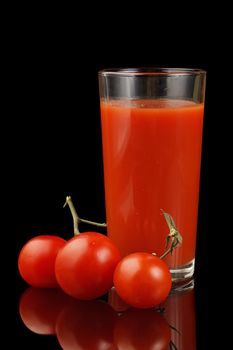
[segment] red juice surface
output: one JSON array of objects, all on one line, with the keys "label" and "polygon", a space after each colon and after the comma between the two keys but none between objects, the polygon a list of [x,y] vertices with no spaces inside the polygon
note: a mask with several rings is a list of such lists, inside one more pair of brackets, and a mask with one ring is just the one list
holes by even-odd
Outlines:
[{"label": "red juice surface", "polygon": [[123,256],[135,251],[155,252],[160,256],[165,250],[165,240],[169,231],[164,218],[161,214],[161,209],[171,214],[183,238],[183,243],[166,259],[170,267],[178,267],[190,262],[195,256],[196,234],[199,188],[202,134],[203,117],[204,105],[188,101],[178,100],[154,99],[156,100],[114,100],[107,102],[101,101],[101,111],[106,205],[108,229],[108,235],[118,246]]}]

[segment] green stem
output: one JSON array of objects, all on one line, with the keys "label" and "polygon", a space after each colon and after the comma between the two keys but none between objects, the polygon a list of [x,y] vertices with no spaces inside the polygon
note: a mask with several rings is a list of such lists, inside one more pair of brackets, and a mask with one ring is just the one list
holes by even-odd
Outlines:
[{"label": "green stem", "polygon": [[64,206],[68,205],[72,215],[73,220],[74,234],[75,235],[81,234],[80,233],[78,226],[80,221],[80,219],[77,213],[70,196],[67,196],[66,199],[66,201],[63,207],[66,207]]},{"label": "green stem", "polygon": [[79,220],[80,222],[96,226],[101,227],[107,227],[107,224],[105,223],[99,223],[84,219],[79,218]]},{"label": "green stem", "polygon": [[173,250],[179,243],[178,239],[177,241],[173,243],[170,247],[170,248],[167,249],[160,257],[160,259],[164,259],[167,255],[171,254]]},{"label": "green stem", "polygon": [[161,211],[164,217],[169,228],[169,233],[166,240],[166,249],[169,245],[169,247],[160,257],[160,259],[161,259],[165,258],[168,254],[172,254],[174,248],[175,248],[180,244],[182,243],[182,237],[178,230],[177,229],[174,221],[171,215],[165,212],[161,209]]},{"label": "green stem", "polygon": [[66,201],[63,207],[64,207],[67,205],[68,205],[72,215],[73,221],[74,231],[74,235],[76,235],[80,234],[79,228],[78,227],[80,222],[96,226],[101,227],[107,227],[107,224],[105,223],[99,223],[84,219],[83,219],[79,217],[71,199],[71,196],[67,196],[66,199]]}]

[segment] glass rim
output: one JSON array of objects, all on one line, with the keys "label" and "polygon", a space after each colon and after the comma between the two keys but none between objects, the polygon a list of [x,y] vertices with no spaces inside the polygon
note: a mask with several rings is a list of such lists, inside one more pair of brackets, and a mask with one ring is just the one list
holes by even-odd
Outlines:
[{"label": "glass rim", "polygon": [[146,68],[142,67],[140,68],[115,68],[103,69],[98,72],[99,77],[100,76],[124,76],[128,77],[135,76],[173,76],[202,75],[206,75],[206,71],[202,69],[194,68],[172,68],[154,67],[150,67]]}]

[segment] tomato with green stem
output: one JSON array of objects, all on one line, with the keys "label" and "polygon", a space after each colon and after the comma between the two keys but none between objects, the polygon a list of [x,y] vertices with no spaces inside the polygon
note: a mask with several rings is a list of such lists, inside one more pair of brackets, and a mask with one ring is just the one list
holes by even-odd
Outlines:
[{"label": "tomato with green stem", "polygon": [[[95,232],[85,232],[80,234],[78,228],[78,223],[81,221],[78,216],[70,197],[67,197],[66,202],[70,208],[74,223],[74,229],[75,237],[68,241],[62,249],[58,253],[55,264],[55,272],[57,280],[61,288],[68,294],[80,300],[88,300],[96,298],[106,293],[113,286],[113,274],[116,266],[121,258],[118,248],[114,244],[110,239],[102,234]],[[98,224],[99,226],[105,224]]]},{"label": "tomato with green stem", "polygon": [[[167,240],[167,250],[160,258],[153,254],[142,252],[137,252],[130,254],[122,259],[117,266],[114,273],[114,285],[119,296],[129,305],[138,308],[150,308],[158,305],[164,301],[170,292],[172,284],[172,279],[171,274],[167,265],[162,259],[174,249],[182,240],[181,236],[176,227],[174,221],[170,215],[162,211],[170,231]],[[170,244],[168,249],[169,242]]]}]

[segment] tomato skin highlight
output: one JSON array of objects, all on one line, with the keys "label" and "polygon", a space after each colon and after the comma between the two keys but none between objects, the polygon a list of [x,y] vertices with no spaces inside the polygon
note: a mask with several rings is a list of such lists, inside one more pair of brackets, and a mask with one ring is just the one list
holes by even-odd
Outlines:
[{"label": "tomato skin highlight", "polygon": [[61,288],[68,294],[75,298],[82,300],[90,300],[99,297],[107,292],[113,286],[113,275],[115,268],[121,257],[117,248],[109,238],[101,234],[94,232],[86,232],[71,238],[60,251],[57,256],[55,264],[55,272],[57,280]]},{"label": "tomato skin highlight", "polygon": [[58,287],[55,275],[55,260],[59,250],[65,245],[66,241],[58,236],[42,235],[33,238],[26,243],[21,250],[19,255],[18,262],[18,267],[21,277],[30,285],[34,287],[45,288],[54,288]]},{"label": "tomato skin highlight", "polygon": [[129,305],[138,308],[150,308],[158,305],[166,299],[171,289],[172,281],[170,272],[165,262],[158,257],[148,253],[141,252],[139,253],[133,253],[123,258],[116,267],[114,274],[114,285],[119,296]]}]

